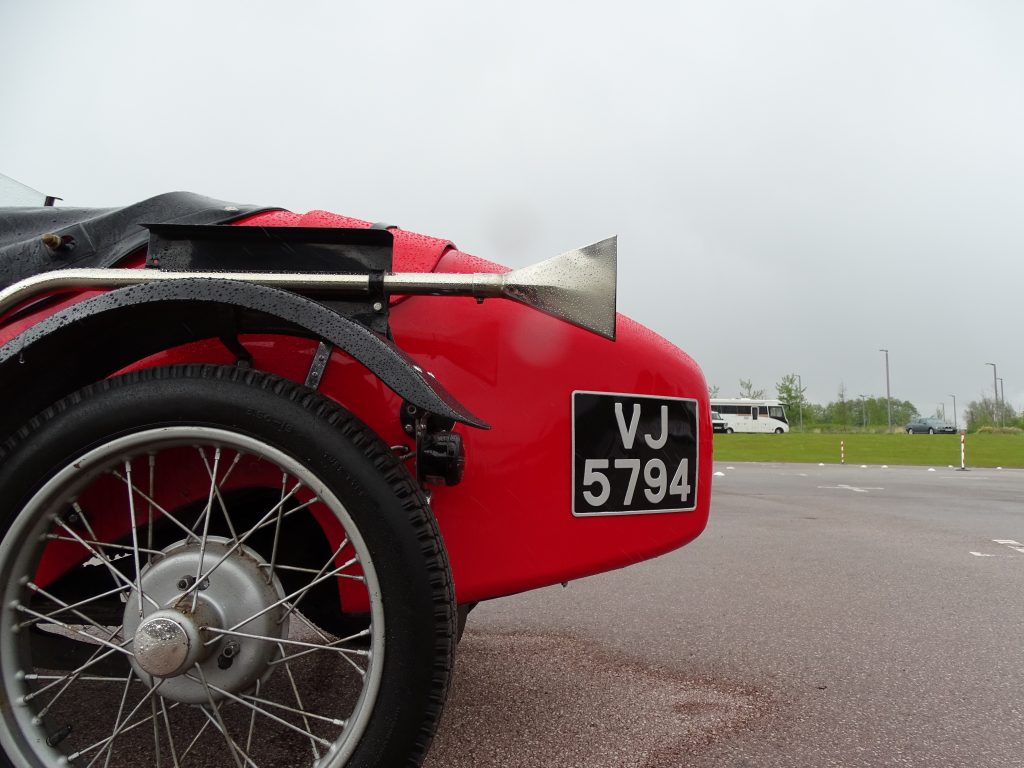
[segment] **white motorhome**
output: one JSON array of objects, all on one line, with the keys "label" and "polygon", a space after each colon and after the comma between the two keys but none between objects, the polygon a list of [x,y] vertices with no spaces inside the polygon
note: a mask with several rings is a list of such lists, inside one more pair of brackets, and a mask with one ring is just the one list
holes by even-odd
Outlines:
[{"label": "white motorhome", "polygon": [[783,404],[777,399],[771,400],[740,398],[712,398],[710,402],[711,410],[719,413],[726,423],[726,432],[775,433],[780,434],[788,432],[790,428]]}]

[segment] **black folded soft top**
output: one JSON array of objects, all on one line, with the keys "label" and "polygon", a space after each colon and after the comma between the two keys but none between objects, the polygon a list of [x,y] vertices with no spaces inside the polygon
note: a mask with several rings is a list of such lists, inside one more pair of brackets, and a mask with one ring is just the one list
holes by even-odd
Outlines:
[{"label": "black folded soft top", "polygon": [[[143,224],[226,224],[262,211],[279,209],[272,206],[258,206],[225,202],[186,192],[165,193],[122,208],[26,207],[0,208],[0,289],[38,273],[73,267],[109,267],[146,244],[149,235]],[[56,249],[47,246],[41,238],[49,233],[62,238],[63,246]]]}]

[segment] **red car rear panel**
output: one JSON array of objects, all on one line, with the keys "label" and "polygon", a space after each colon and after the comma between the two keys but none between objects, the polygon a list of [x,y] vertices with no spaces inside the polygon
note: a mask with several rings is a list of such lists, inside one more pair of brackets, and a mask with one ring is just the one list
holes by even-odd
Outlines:
[{"label": "red car rear panel", "polygon": [[[467,454],[465,477],[459,486],[435,488],[432,503],[447,546],[460,602],[470,602],[557,583],[632,564],[682,546],[699,535],[707,523],[711,485],[712,432],[705,380],[695,361],[660,336],[620,315],[617,340],[612,342],[509,301],[489,300],[480,306],[471,298],[412,297],[392,303],[391,324],[397,343],[472,411],[493,426],[489,431],[460,427]],[[579,390],[696,399],[699,437],[696,507],[693,511],[594,517],[572,516],[572,392]],[[321,392],[346,405],[391,445],[411,443],[399,422],[400,399],[362,366],[341,352],[335,352],[321,384]],[[394,271],[501,272],[506,268],[457,251],[448,241],[395,230]],[[257,367],[302,382],[316,347],[311,340],[266,335],[242,337]],[[367,227],[370,223],[319,211],[302,215],[277,211],[257,215],[237,223],[267,226]],[[233,356],[214,340],[192,344],[153,356],[133,367],[191,362],[233,362]],[[0,341],[10,338],[16,330],[87,294],[80,295],[3,328]]]}]

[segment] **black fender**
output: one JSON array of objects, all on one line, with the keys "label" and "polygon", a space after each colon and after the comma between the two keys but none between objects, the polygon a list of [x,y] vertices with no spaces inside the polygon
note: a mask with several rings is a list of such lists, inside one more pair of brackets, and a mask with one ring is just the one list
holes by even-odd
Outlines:
[{"label": "black fender", "polygon": [[307,297],[276,288],[246,282],[205,278],[184,278],[179,280],[159,281],[110,291],[65,308],[25,331],[0,348],[0,439],[7,437],[33,415],[80,388],[109,376],[141,358],[185,343],[237,333],[282,333],[319,339],[350,354],[402,398],[428,412],[479,428],[490,428],[455,399],[432,375],[426,373],[391,340]]}]

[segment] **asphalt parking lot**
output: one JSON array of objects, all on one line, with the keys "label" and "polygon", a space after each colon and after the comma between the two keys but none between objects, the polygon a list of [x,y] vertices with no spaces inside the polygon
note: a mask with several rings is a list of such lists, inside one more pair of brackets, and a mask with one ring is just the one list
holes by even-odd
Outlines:
[{"label": "asphalt parking lot", "polygon": [[1024,471],[766,464],[719,464],[709,528],[695,543],[674,553],[624,570],[484,604],[472,613],[457,663],[455,687],[428,766],[564,766],[661,768],[679,766],[1023,766],[1024,742]]}]

